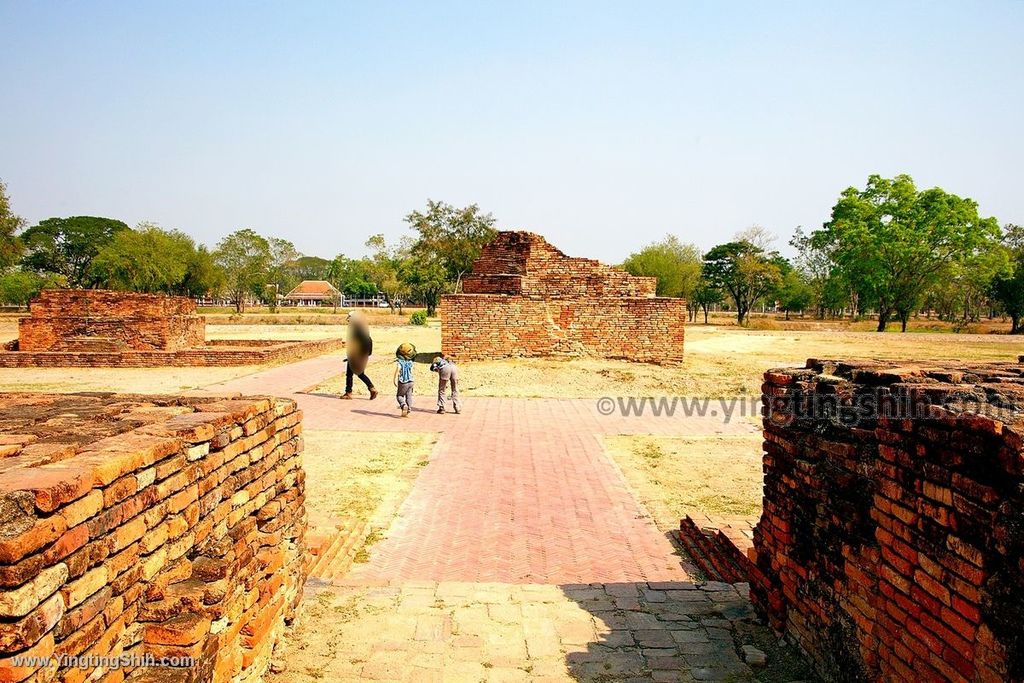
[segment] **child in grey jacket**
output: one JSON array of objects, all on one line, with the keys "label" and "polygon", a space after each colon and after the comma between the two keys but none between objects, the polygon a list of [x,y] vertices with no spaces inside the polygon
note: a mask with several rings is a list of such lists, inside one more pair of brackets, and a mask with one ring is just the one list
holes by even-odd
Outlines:
[{"label": "child in grey jacket", "polygon": [[430,366],[430,370],[438,373],[437,413],[443,415],[446,411],[445,390],[449,382],[451,387],[451,400],[455,414],[460,414],[461,404],[458,391],[458,366],[443,354],[434,358]]}]

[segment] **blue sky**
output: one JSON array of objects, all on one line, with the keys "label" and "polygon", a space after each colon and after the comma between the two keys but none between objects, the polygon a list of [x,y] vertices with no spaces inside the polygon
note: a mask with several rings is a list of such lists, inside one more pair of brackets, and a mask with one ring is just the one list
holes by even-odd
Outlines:
[{"label": "blue sky", "polygon": [[615,261],[667,232],[706,248],[757,222],[778,234],[782,247],[795,226],[818,227],[843,187],[863,184],[869,173],[911,173],[921,187],[936,185],[979,201],[982,212],[1005,222],[1024,222],[1024,2],[774,3],[340,3],[0,2],[0,66],[4,75],[0,108],[0,171],[16,211],[33,222],[52,215],[92,214],[179,228],[210,244],[240,226],[291,239],[306,254],[362,254],[365,236],[380,231],[395,239],[406,231],[401,217],[433,198],[461,205],[475,201],[498,218],[500,227],[539,231],[568,253]]}]

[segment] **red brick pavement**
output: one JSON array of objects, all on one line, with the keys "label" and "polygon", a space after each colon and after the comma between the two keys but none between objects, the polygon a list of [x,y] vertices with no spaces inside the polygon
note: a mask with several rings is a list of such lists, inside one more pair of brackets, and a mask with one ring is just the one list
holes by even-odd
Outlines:
[{"label": "red brick pavement", "polygon": [[619,470],[602,450],[598,435],[610,433],[660,433],[673,434],[748,433],[756,429],[751,419],[737,419],[727,425],[720,417],[602,417],[594,400],[465,398],[463,415],[434,415],[431,389],[422,390],[411,418],[399,418],[392,397],[386,394],[371,403],[364,397],[351,401],[299,392],[340,371],[340,358],[328,356],[270,369],[216,386],[209,389],[295,396],[304,412],[306,429],[442,432],[435,456],[419,476],[385,539],[372,547],[370,562],[354,570],[352,579],[379,580],[486,581],[513,583],[569,583],[685,580],[687,575],[669,540],[655,528],[629,490]]}]

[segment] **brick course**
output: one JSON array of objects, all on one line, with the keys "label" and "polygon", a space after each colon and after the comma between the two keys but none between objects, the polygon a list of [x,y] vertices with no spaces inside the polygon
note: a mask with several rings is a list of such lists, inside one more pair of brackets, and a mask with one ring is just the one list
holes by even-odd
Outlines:
[{"label": "brick course", "polygon": [[810,655],[825,678],[835,680],[1024,681],[1024,400],[1024,363],[920,365],[809,360],[803,370],[778,369],[765,373],[764,511],[754,534],[757,568],[752,577],[751,598],[773,627],[784,632]]},{"label": "brick course", "polygon": [[460,360],[476,360],[518,356],[585,355],[653,362],[677,362],[682,360],[686,303],[681,299],[655,297],[656,278],[638,277],[590,259],[568,257],[535,234],[524,232],[501,232],[484,249],[464,281],[462,294],[442,297],[442,350]]},{"label": "brick course", "polygon": [[292,361],[342,348],[344,344],[341,339],[312,341],[236,340],[205,341],[205,320],[196,314],[195,302],[188,298],[98,290],[45,290],[30,306],[30,316],[19,320],[19,339],[0,348],[0,367],[100,367],[227,366]]},{"label": "brick course", "polygon": [[4,394],[0,400],[0,609],[0,681],[100,680],[105,671],[74,667],[41,669],[12,667],[14,655],[79,655],[194,656],[197,665],[189,669],[143,668],[109,672],[107,680],[158,681],[254,681],[261,680],[286,623],[294,616],[309,563],[305,560],[301,416],[293,401],[264,398],[199,398],[94,394]]},{"label": "brick course", "polygon": [[30,316],[19,320],[19,350],[32,352],[73,350],[83,343],[105,350],[174,351],[203,345],[205,335],[205,320],[197,315],[194,300],[184,297],[99,290],[44,290],[30,305]]}]

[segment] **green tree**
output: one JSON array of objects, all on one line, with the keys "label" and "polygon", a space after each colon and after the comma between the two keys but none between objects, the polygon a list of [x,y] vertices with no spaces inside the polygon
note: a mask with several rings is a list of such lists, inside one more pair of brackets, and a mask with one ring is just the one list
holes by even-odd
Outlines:
[{"label": "green tree", "polygon": [[452,291],[457,292],[461,286],[462,277],[469,272],[483,245],[492,240],[496,233],[494,226],[496,220],[490,213],[483,214],[475,203],[460,209],[446,203],[428,200],[426,212],[413,211],[405,217],[405,222],[420,234],[412,250],[432,254],[446,270],[447,276],[453,287]]},{"label": "green tree", "polygon": [[25,223],[24,219],[13,213],[10,204],[6,185],[0,180],[0,274],[19,261],[24,251],[22,241],[18,236],[19,231],[24,227]]},{"label": "green tree", "polygon": [[292,242],[279,238],[268,238],[268,243],[270,250],[270,261],[268,279],[268,290],[266,294],[272,312],[276,312],[278,296],[285,294],[301,282],[295,273],[294,267],[301,255]]},{"label": "green tree", "polygon": [[87,287],[95,284],[90,278],[90,269],[93,259],[113,238],[117,233],[129,229],[122,221],[108,218],[85,216],[76,216],[67,218],[48,218],[27,229],[21,236],[27,252],[22,264],[28,269],[41,273],[52,273],[63,276],[68,287]]},{"label": "green tree", "polygon": [[704,324],[708,324],[709,310],[711,306],[721,303],[724,298],[723,292],[702,277],[699,281],[693,293],[691,301],[702,309],[704,316]]},{"label": "green tree", "polygon": [[788,321],[791,311],[803,311],[810,307],[814,299],[814,292],[809,279],[806,274],[795,268],[790,267],[784,270],[776,294],[779,304],[785,312],[785,316]]},{"label": "green tree", "polygon": [[141,223],[134,229],[118,231],[106,245],[97,253],[90,266],[90,280],[101,286],[113,289],[152,293],[175,293],[180,292],[188,270],[189,261],[195,249],[194,241],[182,232],[164,230],[151,223]]},{"label": "green tree", "polygon": [[420,300],[426,308],[426,316],[435,316],[437,307],[448,283],[446,271],[440,260],[434,254],[423,251],[414,251],[404,265],[402,275],[413,296]]},{"label": "green tree", "polygon": [[227,236],[219,242],[214,255],[214,260],[224,273],[226,290],[235,302],[236,312],[240,313],[244,311],[246,299],[250,296],[261,298],[265,297],[272,257],[270,242],[251,229],[241,229]]},{"label": "green tree", "polygon": [[303,255],[298,257],[290,266],[290,271],[292,275],[297,282],[308,280],[327,280],[332,263],[331,261],[320,257]]},{"label": "green tree", "polygon": [[378,292],[370,276],[370,267],[368,259],[352,259],[339,254],[331,261],[325,276],[327,280],[348,297],[363,298],[371,297]]},{"label": "green tree", "polygon": [[217,265],[213,254],[203,245],[198,245],[190,255],[188,261],[185,276],[180,286],[179,294],[195,297],[219,294],[225,287],[225,272]]},{"label": "green tree", "polygon": [[1024,332],[1024,287],[1024,227],[1010,224],[1004,228],[1003,243],[1011,257],[1010,270],[999,274],[992,280],[991,293],[994,300],[1000,304],[1005,312],[1011,319],[1011,334],[1020,334]]},{"label": "green tree", "polygon": [[409,290],[408,282],[401,276],[409,255],[409,251],[406,245],[400,244],[396,246],[388,245],[382,234],[377,234],[370,237],[365,244],[372,251],[368,261],[368,275],[379,293],[384,295],[385,300],[393,313],[396,308],[401,312],[402,300]]},{"label": "green tree", "polygon": [[704,257],[703,276],[710,286],[728,294],[732,299],[736,307],[738,324],[743,325],[752,306],[776,288],[782,280],[779,267],[773,260],[774,254],[767,254],[764,248],[745,240],[740,240],[715,246]]},{"label": "green tree", "polygon": [[51,274],[43,275],[29,271],[21,270],[13,270],[0,276],[0,303],[25,307],[44,289],[60,286],[60,281],[58,277]]},{"label": "green tree", "polygon": [[630,255],[623,264],[623,268],[632,275],[657,277],[657,295],[690,299],[697,285],[701,275],[701,254],[694,245],[681,243],[676,236],[668,235],[663,240],[648,245],[639,251]]},{"label": "green tree", "polygon": [[798,227],[789,243],[798,252],[793,265],[804,274],[811,291],[811,301],[807,306],[814,306],[818,318],[824,319],[827,314],[840,315],[849,302],[849,288],[832,259],[829,250],[821,245],[816,245],[811,236]]},{"label": "green tree", "polygon": [[904,332],[910,314],[920,306],[928,290],[949,273],[951,266],[984,249],[1000,237],[996,219],[979,217],[976,202],[946,192],[940,188],[918,191],[909,175],[900,175],[893,179],[871,175],[864,190],[851,187],[844,191],[833,208],[830,221],[811,236],[815,245],[828,251],[842,274],[863,299],[862,303],[874,306],[878,312],[878,331],[884,331],[891,317],[899,317]]}]

